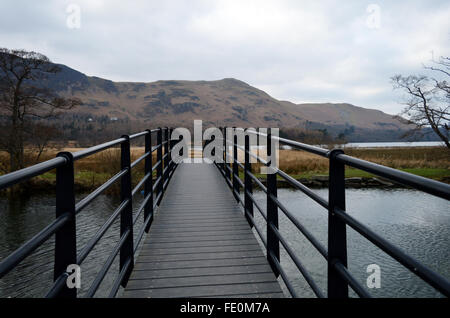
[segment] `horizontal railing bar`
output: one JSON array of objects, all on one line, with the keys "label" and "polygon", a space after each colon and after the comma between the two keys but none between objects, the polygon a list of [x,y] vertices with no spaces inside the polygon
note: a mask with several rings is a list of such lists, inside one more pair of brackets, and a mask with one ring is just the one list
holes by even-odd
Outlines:
[{"label": "horizontal railing bar", "polygon": [[144,184],[147,180],[148,178],[152,176],[152,174],[151,173],[147,173],[135,187],[132,191],[132,197],[134,197],[134,196],[138,191]]},{"label": "horizontal railing bar", "polygon": [[446,296],[450,298],[450,282],[444,277],[434,272],[423,265],[386,240],[352,217],[347,213],[338,208],[335,208],[334,213],[348,225],[367,239],[396,260],[412,272],[421,278],[430,285]]},{"label": "horizontal railing bar", "polygon": [[156,196],[156,200],[155,198],[153,207],[154,211],[156,206],[157,206],[158,202],[160,199],[162,195],[162,192],[161,192]]},{"label": "horizontal railing bar", "polygon": [[146,135],[150,132],[148,131],[142,131],[144,132],[137,133],[129,136],[130,140],[132,140],[139,137]]},{"label": "horizontal railing bar", "polygon": [[127,199],[121,203],[107,220],[96,233],[88,242],[80,253],[77,258],[77,264],[80,265],[85,259],[92,250],[97,243],[103,236],[112,224],[120,214],[123,209],[129,204],[129,200]]},{"label": "horizontal railing bar", "polygon": [[[429,284],[445,295],[449,297],[449,283],[447,279],[425,267],[365,227],[337,207],[335,213],[350,226]],[[450,200],[450,185],[440,182],[417,176],[408,173],[355,158],[342,154],[337,154],[337,160],[347,165],[414,188],[445,199]],[[313,237],[273,194],[269,196],[302,233],[328,261],[328,253],[323,245]],[[313,191],[283,171],[279,170],[276,172],[292,185],[307,195],[327,210],[329,203]],[[339,263],[332,264],[353,290],[361,297],[371,297],[363,287],[354,278],[345,266]],[[331,153],[329,150],[274,136],[272,136],[272,140],[277,140],[282,144],[289,145],[295,149],[299,149],[329,158]],[[244,186],[238,175],[236,176],[230,166],[225,164],[219,167],[228,185],[232,188],[231,181],[227,177],[227,173],[223,170],[230,171],[233,177],[237,177],[237,182],[244,190],[261,213],[262,212],[252,195]],[[228,149],[230,145],[243,151],[258,160],[262,159],[250,151],[230,140],[226,140]],[[250,172],[245,171],[258,185],[263,183]],[[277,230],[277,235],[286,249],[287,243]],[[233,193],[237,196],[239,202],[244,205],[238,191],[233,189]],[[282,267],[273,255],[270,255],[277,267]],[[251,130],[249,132],[262,136],[268,136]],[[254,224],[252,216],[244,209],[250,220]],[[228,150],[225,158],[233,158]],[[244,168],[242,164],[236,160],[237,166]],[[292,258],[294,254],[290,248],[292,261],[299,260]],[[281,277],[286,281],[285,275]],[[353,226],[362,226],[357,228]]]},{"label": "horizontal railing bar", "polygon": [[244,170],[245,170],[245,169],[244,165],[237,160],[236,159],[236,164],[241,168]]},{"label": "horizontal railing bar", "polygon": [[363,298],[371,298],[371,295],[363,288],[359,282],[355,280],[355,279],[344,265],[338,261],[336,262],[335,262],[333,266],[338,272],[346,281],[350,286],[358,295],[359,296]]},{"label": "horizontal railing bar", "polygon": [[260,187],[262,191],[265,191],[263,192],[267,193],[267,187],[265,186],[264,185],[255,175],[250,172],[251,171],[246,170],[246,174],[252,178],[258,186],[259,187]]},{"label": "horizontal railing bar", "polygon": [[271,137],[278,140],[281,144],[288,145],[294,148],[306,151],[323,157],[327,157],[329,150],[327,149],[322,148],[306,144],[291,140],[279,137],[273,137],[275,136]]},{"label": "horizontal railing bar", "polygon": [[304,227],[287,209],[273,194],[270,194],[269,197],[282,211],[292,222],[300,231],[311,243],[319,252],[324,258],[328,260],[328,253],[323,245]]},{"label": "horizontal railing bar", "polygon": [[4,189],[20,182],[42,174],[46,172],[62,166],[67,163],[67,159],[62,156],[60,156],[29,167],[24,168],[4,175],[0,176],[0,190]]},{"label": "horizontal railing bar", "polygon": [[144,224],[141,227],[136,239],[136,241],[134,245],[134,252],[133,252],[135,255],[139,247],[139,245],[141,241],[146,228],[149,222],[153,216],[153,213],[152,213],[148,215],[146,220],[144,220]]},{"label": "horizontal railing bar", "polygon": [[161,160],[159,160],[159,162],[158,160],[152,168],[152,172],[156,169],[157,169],[160,164],[161,164]]},{"label": "horizontal railing bar", "polygon": [[63,272],[55,281],[51,288],[48,292],[45,297],[48,298],[53,298],[57,297],[62,288],[66,286],[67,282],[67,277],[68,279],[69,275],[67,272]]},{"label": "horizontal railing bar", "polygon": [[359,159],[343,154],[336,155],[337,160],[345,164],[376,175],[410,186],[416,189],[445,199],[450,200],[450,185],[437,181],[415,175],[395,169],[380,165],[374,163]]},{"label": "horizontal railing bar", "polygon": [[158,177],[155,181],[153,185],[153,187],[152,191],[155,192],[155,191],[157,188],[157,187],[161,181],[162,180],[161,177],[162,176]]},{"label": "horizontal railing bar", "polygon": [[294,298],[298,298],[298,296],[296,292],[288,278],[286,273],[282,267],[278,259],[274,256],[272,252],[269,252],[269,256],[272,260],[273,263],[277,269],[281,276],[292,297]]},{"label": "horizontal railing bar", "polygon": [[94,296],[94,295],[104,278],[109,269],[118,253],[119,253],[120,249],[130,234],[130,230],[128,228],[123,234],[105,263],[104,264],[101,270],[90,287],[86,295],[86,297],[90,298]]},{"label": "horizontal railing bar", "polygon": [[136,223],[140,215],[144,209],[146,205],[151,197],[152,193],[149,193],[145,198],[141,204],[137,212],[136,213],[135,217],[133,221],[133,226]]},{"label": "horizontal railing bar", "polygon": [[119,288],[125,276],[128,271],[128,269],[131,264],[131,257],[129,257],[125,263],[119,274],[114,283],[109,295],[108,294],[108,298],[112,298],[116,295]]},{"label": "horizontal railing bar", "polygon": [[231,172],[233,172],[232,167],[231,168],[229,164],[225,164],[225,167]]},{"label": "horizontal railing bar", "polygon": [[147,152],[132,163],[131,163],[130,167],[131,165],[131,169],[132,168],[138,164],[149,155],[151,154],[151,152]]},{"label": "horizontal railing bar", "polygon": [[269,225],[272,230],[282,244],[284,248],[298,269],[302,274],[306,281],[313,291],[315,295],[319,298],[324,298],[324,296],[322,292],[316,284],[311,276],[299,259],[290,246],[286,241],[279,231],[274,225],[269,223]]},{"label": "horizontal railing bar", "polygon": [[43,229],[24,244],[4,259],[0,264],[0,279],[5,275],[24,259],[28,256],[37,248],[71,219],[71,215],[68,212],[61,215],[53,221]]},{"label": "horizontal railing bar", "polygon": [[152,153],[153,152],[163,146],[161,145],[163,144],[157,144],[159,145],[155,145],[152,149]]},{"label": "horizontal railing bar", "polygon": [[277,174],[290,183],[290,184],[298,189],[315,201],[323,207],[327,209],[328,209],[328,202],[309,188],[304,185],[303,184],[284,172],[284,171],[277,169]]},{"label": "horizontal railing bar", "polygon": [[239,179],[239,175],[233,173],[233,176],[236,176],[236,181],[240,184],[238,185],[242,188],[244,188],[244,184],[240,178]]},{"label": "horizontal railing bar", "polygon": [[254,217],[249,213],[247,209],[244,208],[244,210],[245,214],[249,217],[253,225],[265,248],[267,248],[267,244],[266,240],[263,235],[261,230],[254,221]]},{"label": "horizontal railing bar", "polygon": [[[326,149],[315,146],[310,145],[287,139],[272,135],[272,139],[278,140],[280,143],[291,146],[295,148],[303,150],[325,157],[327,157],[329,151]],[[259,132],[257,132],[253,130],[246,130],[246,132],[250,132],[249,133],[258,135],[262,137],[266,137],[269,135]]]},{"label": "horizontal railing bar", "polygon": [[266,221],[267,223],[267,217],[263,210],[260,206],[256,201],[254,198],[252,192],[251,194],[247,188],[245,191],[246,193],[250,198],[252,202],[256,207],[258,211],[259,211],[262,216]]},{"label": "horizontal railing bar", "polygon": [[83,158],[99,152],[112,147],[120,144],[126,141],[126,139],[124,138],[121,138],[108,142],[95,146],[76,152],[73,153],[73,160],[76,161]]},{"label": "horizontal railing bar", "polygon": [[227,183],[227,184],[231,189],[232,187],[231,179],[228,179],[227,175],[226,175],[224,171],[224,178]]},{"label": "horizontal railing bar", "polygon": [[245,204],[243,200],[240,196],[239,192],[237,192],[237,191],[233,189],[233,192],[236,196],[239,203],[244,207],[245,207]]},{"label": "horizontal railing bar", "polygon": [[75,213],[77,214],[81,212],[86,206],[96,198],[103,192],[111,186],[119,179],[125,174],[127,173],[128,169],[126,169],[121,171],[115,175],[84,198],[75,205]]}]

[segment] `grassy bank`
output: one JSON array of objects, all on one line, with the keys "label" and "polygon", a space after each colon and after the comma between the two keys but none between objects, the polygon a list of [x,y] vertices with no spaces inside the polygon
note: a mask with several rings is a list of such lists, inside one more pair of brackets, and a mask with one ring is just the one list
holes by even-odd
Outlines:
[{"label": "grassy bank", "polygon": [[[448,149],[439,147],[415,148],[387,148],[365,149],[346,149],[345,153],[351,156],[393,168],[424,177],[450,183],[450,152]],[[320,157],[316,155],[302,151],[286,150],[280,150],[279,161],[279,168],[297,179],[310,179],[319,176],[328,175],[328,159]],[[374,175],[358,169],[346,167],[346,178],[372,178]],[[255,172],[259,171],[257,166]],[[263,174],[259,176],[264,178]]]},{"label": "grassy bank", "polygon": [[[450,151],[445,148],[431,147],[433,148],[387,148],[365,149],[345,149],[346,154],[369,161],[428,178],[450,183]],[[120,149],[113,148],[75,162],[75,184],[77,191],[91,191],[105,182],[120,170]],[[280,150],[280,156],[279,165],[281,169],[297,179],[310,180],[328,175],[328,160],[312,154],[301,151],[287,150]],[[35,190],[52,188],[56,180],[55,171],[51,171],[34,178],[23,187]],[[346,168],[346,178],[371,178],[375,176],[357,169]],[[133,169],[132,175],[135,185],[144,175],[144,163],[142,162]],[[49,149],[41,155],[40,161],[51,159],[61,150]],[[131,153],[132,161],[144,154],[144,147],[133,147]],[[34,164],[35,154],[26,151],[26,159],[27,165]],[[0,163],[2,167],[7,166],[8,158],[7,153],[0,153]],[[108,191],[111,193],[119,193],[119,182]],[[266,176],[259,174],[259,165],[254,165],[254,173],[262,179]],[[76,151],[81,149],[67,148],[63,151]],[[239,161],[243,159],[242,153],[239,157]],[[155,162],[155,153],[153,157]]]}]

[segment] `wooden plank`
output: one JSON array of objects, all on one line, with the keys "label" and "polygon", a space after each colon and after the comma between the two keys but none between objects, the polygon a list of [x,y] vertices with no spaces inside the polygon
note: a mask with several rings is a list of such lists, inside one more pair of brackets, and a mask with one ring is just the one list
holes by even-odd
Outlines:
[{"label": "wooden plank", "polygon": [[259,244],[254,244],[250,245],[233,245],[221,246],[223,245],[215,246],[206,246],[200,247],[196,246],[192,247],[174,247],[169,249],[166,247],[154,247],[151,249],[144,249],[140,254],[141,256],[145,255],[149,256],[156,255],[184,254],[206,253],[225,252],[236,252],[249,250],[251,251],[260,250]]},{"label": "wooden plank", "polygon": [[188,268],[200,268],[217,267],[226,266],[249,265],[255,265],[268,264],[265,256],[251,258],[241,259],[210,260],[206,261],[202,260],[175,261],[163,262],[145,262],[138,258],[134,268],[136,270],[154,270],[165,269]]},{"label": "wooden plank", "polygon": [[252,273],[238,274],[218,275],[220,274],[212,275],[195,276],[175,277],[161,278],[139,279],[130,279],[127,285],[127,289],[131,290],[138,289],[145,289],[150,288],[150,289],[178,287],[201,286],[209,286],[231,284],[242,284],[247,283],[251,284],[256,283],[273,282],[273,278],[274,276],[272,272],[267,272],[263,273]]},{"label": "wooden plank", "polygon": [[134,290],[126,289],[122,297],[128,297],[132,298],[135,297],[170,298],[193,297],[232,297],[244,294],[251,294],[255,295],[262,293],[268,293],[272,294],[276,293],[280,293],[280,287],[278,282],[272,282],[256,283],[250,284],[246,283],[240,284],[215,285],[211,286],[193,286],[181,287],[175,286],[168,288],[149,289],[149,288]]},{"label": "wooden plank", "polygon": [[246,265],[228,266],[204,267],[184,268],[166,269],[148,270],[138,270],[133,277],[135,279],[168,278],[171,277],[181,277],[200,276],[223,275],[236,274],[259,273],[271,273],[271,268],[266,264],[261,264],[257,265]]},{"label": "wooden plank", "polygon": [[142,246],[130,279],[122,297],[283,297],[283,293],[252,231],[244,217],[240,206],[236,201],[226,183],[215,166],[206,164],[181,164],[175,172],[157,212],[149,234]]},{"label": "wooden plank", "polygon": [[[189,242],[195,242],[214,241],[231,240],[250,240],[255,238],[251,232],[250,234],[244,233],[246,234],[234,235],[226,235],[204,236],[193,236],[189,238]],[[186,242],[186,239],[175,236],[170,236],[166,237],[150,237],[148,241],[146,241],[147,245],[151,245],[154,242]]]},{"label": "wooden plank", "polygon": [[[155,249],[164,248],[168,249],[169,248],[181,248],[185,247],[188,248],[192,247],[225,246],[236,246],[251,245],[255,245],[253,241],[249,242],[245,239],[237,240],[224,240],[202,241],[191,241],[169,242],[157,242],[155,241],[151,242],[153,248]],[[145,243],[149,244],[148,242]]]}]

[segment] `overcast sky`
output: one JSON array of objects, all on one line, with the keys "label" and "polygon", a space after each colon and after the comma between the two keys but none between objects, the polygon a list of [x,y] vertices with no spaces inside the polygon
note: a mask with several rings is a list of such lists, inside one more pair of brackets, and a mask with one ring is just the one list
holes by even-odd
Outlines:
[{"label": "overcast sky", "polygon": [[237,78],[261,89],[278,99],[296,102],[346,102],[395,114],[401,110],[401,94],[393,91],[389,78],[397,73],[406,74],[424,73],[421,65],[429,63],[433,56],[450,55],[450,1],[379,1],[219,0],[118,1],[113,0],[55,1],[1,0],[0,5],[0,47],[19,48],[41,52],[55,62],[65,64],[84,73],[117,81],[149,81],[175,79],[194,80],[214,80],[230,77]]}]

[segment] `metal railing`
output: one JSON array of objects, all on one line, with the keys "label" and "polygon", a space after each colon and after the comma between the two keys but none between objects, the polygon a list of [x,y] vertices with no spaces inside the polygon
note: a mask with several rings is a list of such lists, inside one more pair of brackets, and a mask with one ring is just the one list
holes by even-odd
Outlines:
[{"label": "metal railing", "polygon": [[[266,249],[268,261],[277,277],[281,276],[287,288],[293,297],[298,296],[280,262],[280,243],[298,269],[317,297],[345,298],[349,296],[349,285],[359,297],[370,297],[370,295],[347,268],[347,246],[346,227],[350,227],[442,294],[450,297],[450,282],[444,277],[425,266],[348,214],[345,207],[345,166],[350,166],[436,196],[450,201],[450,185],[345,155],[341,149],[328,150],[271,135],[270,128],[266,135],[253,129],[241,130],[245,135],[244,146],[238,144],[237,135],[227,136],[227,128],[221,128],[223,137],[222,142],[223,162],[216,164],[231,189],[236,199],[243,207],[245,216],[251,227],[255,229]],[[253,153],[250,147],[250,138],[252,134],[265,139],[267,147],[267,159],[276,160],[272,148],[273,140],[296,149],[315,154],[329,160],[329,173],[328,200],[324,199],[306,186],[276,167],[274,173],[267,175],[266,187],[252,172],[251,156],[269,168],[270,162]],[[288,182],[293,187],[301,191],[328,211],[328,247],[323,246],[277,197],[277,175]],[[327,294],[321,290],[293,250],[278,228],[278,214],[280,210],[317,250],[327,262]],[[266,195],[267,204],[265,212],[253,196],[253,184],[257,185]],[[266,222],[266,238],[254,219],[254,206],[259,212]],[[238,162],[238,150],[244,151],[244,163]],[[244,182],[239,178],[239,170],[244,171]],[[243,200],[240,195],[240,189],[243,189]],[[230,145],[233,150],[229,153]]]},{"label": "metal railing", "polygon": [[[72,264],[81,265],[86,258],[120,214],[120,238],[96,276],[87,292],[86,297],[93,297],[118,254],[120,259],[119,273],[115,279],[108,297],[114,297],[121,285],[125,287],[134,265],[134,256],[145,232],[148,232],[152,222],[155,209],[162,199],[164,192],[177,165],[172,160],[171,154],[172,142],[169,137],[172,129],[167,127],[144,131],[133,135],[125,135],[118,139],[76,152],[61,152],[53,159],[4,175],[0,177],[0,190],[2,190],[56,168],[56,219],[32,238],[0,262],[0,279],[9,272],[53,235],[55,235],[54,260],[54,282],[46,297],[77,297],[77,289],[68,287],[66,283],[69,274],[66,269]],[[120,146],[121,162],[121,170],[99,187],[78,202],[75,202],[74,181],[74,163],[78,160],[116,146]],[[120,180],[120,203],[107,220],[81,250],[77,255],[76,242],[77,235],[76,222],[76,216],[97,197]],[[131,163],[130,146],[130,141],[141,137],[145,137],[145,153],[135,161]],[[132,172],[133,168],[145,159],[144,176],[132,190]],[[132,199],[144,186],[144,198],[133,218]],[[136,229],[137,222],[143,212],[143,222],[140,228]],[[151,163],[154,150],[157,154],[155,164]],[[152,137],[156,133],[156,145],[152,147]],[[133,233],[135,229],[138,233],[135,242]],[[153,173],[156,169],[156,179],[153,183]]]}]

